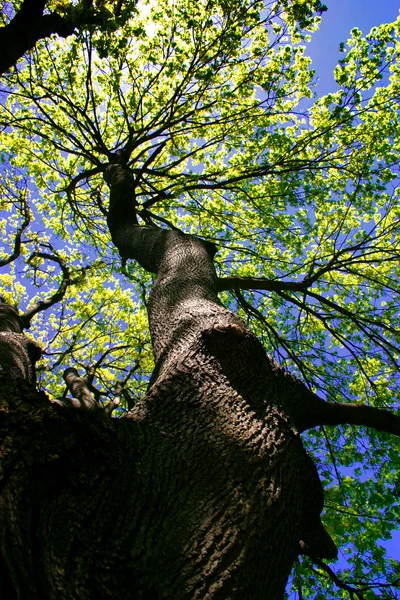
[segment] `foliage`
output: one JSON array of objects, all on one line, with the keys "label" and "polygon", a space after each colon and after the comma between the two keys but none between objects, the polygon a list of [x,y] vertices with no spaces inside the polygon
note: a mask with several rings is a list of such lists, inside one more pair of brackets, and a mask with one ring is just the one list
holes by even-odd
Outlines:
[{"label": "foliage", "polygon": [[[122,381],[129,399],[143,393],[153,365],[145,309],[151,277],[136,264],[123,265],[111,243],[106,227],[107,189],[101,174],[115,152],[123,152],[136,179],[136,201],[141,222],[173,227],[211,239],[220,247],[215,261],[220,277],[247,277],[246,283],[227,282],[220,298],[243,317],[279,362],[304,380],[314,390],[329,400],[362,402],[398,410],[399,299],[398,178],[399,155],[399,47],[400,21],[375,28],[365,38],[354,28],[335,72],[337,91],[316,100],[307,43],[325,7],[319,2],[200,1],[142,0],[133,19],[123,19],[105,32],[90,27],[72,38],[44,40],[4,78],[2,87],[1,188],[3,267],[0,277],[6,299],[16,301],[22,310],[55,294],[63,277],[61,263],[68,268],[68,285],[61,301],[33,319],[30,333],[46,350],[40,369],[40,384],[55,397],[63,395],[62,369],[73,365],[82,371],[95,366],[95,384],[105,401],[112,396],[115,384]],[[399,520],[398,439],[345,427],[312,431],[305,442],[315,458],[326,489],[325,522],[347,561],[340,577],[355,587],[377,585],[363,597],[395,597],[377,584],[399,580],[399,563],[387,561],[378,540],[387,539]],[[295,589],[301,577],[304,598],[331,597],[349,597],[350,591],[328,582],[322,570],[303,561],[296,568]],[[18,232],[29,210],[30,220],[15,258],[13,253]]]}]

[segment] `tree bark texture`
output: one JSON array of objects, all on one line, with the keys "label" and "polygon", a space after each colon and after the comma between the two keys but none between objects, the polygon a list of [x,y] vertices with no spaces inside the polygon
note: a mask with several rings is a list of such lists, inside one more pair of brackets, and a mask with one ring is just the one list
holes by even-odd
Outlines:
[{"label": "tree bark texture", "polygon": [[0,299],[0,375],[5,375],[16,380],[22,380],[27,382],[34,386],[36,382],[35,363],[40,357],[42,352],[40,346],[35,342],[22,333],[22,320],[15,308]]},{"label": "tree bark texture", "polygon": [[132,179],[122,166],[114,165],[105,173],[112,192],[108,222],[112,238],[124,257],[134,258],[158,276],[147,305],[156,365],[147,395],[138,402],[125,419],[108,420],[99,412],[76,411],[52,404],[25,382],[17,387],[12,379],[2,389],[1,436],[2,467],[0,487],[1,597],[35,600],[59,599],[232,600],[281,600],[293,562],[300,551],[322,557],[333,557],[337,549],[319,521],[324,499],[316,468],[302,446],[298,427],[307,408],[299,408],[301,398],[307,407],[306,389],[276,366],[241,320],[218,302],[212,247],[198,238],[138,225],[134,209]]}]

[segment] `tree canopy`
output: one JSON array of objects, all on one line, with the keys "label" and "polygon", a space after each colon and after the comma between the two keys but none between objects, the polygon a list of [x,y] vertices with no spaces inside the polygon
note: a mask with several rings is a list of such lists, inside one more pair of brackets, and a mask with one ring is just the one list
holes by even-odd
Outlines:
[{"label": "tree canopy", "polygon": [[[118,417],[145,391],[153,366],[145,306],[152,277],[135,262],[120,259],[107,230],[108,190],[102,176],[107,165],[122,156],[135,179],[135,206],[140,222],[195,234],[215,244],[220,296],[224,304],[240,315],[278,362],[328,401],[365,403],[399,412],[399,186],[400,20],[374,28],[367,36],[353,28],[335,72],[337,88],[323,98],[315,98],[315,77],[306,47],[326,8],[317,0],[237,1],[142,0],[126,15],[103,29],[90,21],[67,38],[45,37],[2,77],[0,119],[1,285],[3,296],[23,310],[30,336],[46,350],[38,368],[39,385],[54,399],[65,394],[62,372],[69,366],[91,376],[97,397],[104,403],[112,401],[118,383],[122,402],[113,414]],[[384,433],[344,426],[339,428],[321,427],[305,434],[305,444],[315,460],[325,488],[325,525],[341,551],[340,567],[331,565],[339,580],[324,565],[301,559],[295,569],[291,584],[306,597],[348,598],[362,590],[365,598],[394,598],[400,582],[400,562],[387,556],[381,544],[400,523],[399,440]],[[65,10],[76,3],[52,2],[47,10]],[[97,3],[100,10],[112,3]]]}]

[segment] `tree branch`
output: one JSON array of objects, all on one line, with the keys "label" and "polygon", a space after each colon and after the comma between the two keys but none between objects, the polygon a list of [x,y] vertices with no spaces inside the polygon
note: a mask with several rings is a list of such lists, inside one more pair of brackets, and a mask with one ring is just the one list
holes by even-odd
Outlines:
[{"label": "tree branch", "polygon": [[46,300],[40,301],[36,303],[24,313],[21,316],[21,320],[24,328],[29,328],[32,318],[39,312],[46,310],[58,302],[62,300],[65,295],[67,288],[78,281],[77,279],[72,280],[69,268],[68,268],[63,260],[58,256],[50,245],[47,245],[53,253],[51,254],[44,252],[35,252],[28,258],[28,263],[32,261],[35,258],[42,258],[56,262],[61,268],[63,276],[58,289],[51,297]]},{"label": "tree branch", "polygon": [[351,586],[342,581],[327,564],[317,558],[312,557],[312,561],[321,569],[326,573],[335,584],[338,587],[349,592],[351,598],[354,598],[354,594],[359,600],[364,600],[364,596],[362,592],[358,589]]},{"label": "tree branch", "polygon": [[63,377],[69,390],[73,396],[73,399],[65,398],[63,399],[63,403],[69,403],[73,408],[90,411],[95,410],[102,410],[90,391],[89,386],[89,382],[87,378],[81,378],[75,368],[68,368],[63,372]]},{"label": "tree branch", "polygon": [[32,49],[38,40],[49,36],[53,33],[57,33],[63,37],[66,37],[72,34],[75,28],[75,24],[69,22],[63,17],[57,14],[42,15],[48,0],[24,0],[19,10],[11,21],[6,25],[0,29],[0,74],[4,73],[24,55],[28,50]]},{"label": "tree branch", "polygon": [[[43,14],[47,4],[47,0],[24,0],[19,10],[8,24],[0,28],[0,74],[4,73],[14,65],[27,51],[31,50],[40,39],[46,38],[55,33],[64,38],[72,35],[75,30],[90,25],[95,25],[102,29],[106,29],[110,24],[110,14],[104,7],[96,11],[92,0],[83,0],[76,5],[70,3],[66,6],[65,15],[55,13]],[[111,19],[120,17],[121,12],[120,7]],[[126,17],[131,12],[127,10]]]},{"label": "tree branch", "polygon": [[117,383],[115,387],[115,393],[113,397],[110,401],[104,408],[105,413],[110,416],[112,415],[113,410],[119,407],[121,401],[121,397],[123,394],[123,389],[120,383]]},{"label": "tree branch", "polygon": [[102,172],[105,169],[101,166],[88,170],[80,173],[74,177],[66,187],[61,191],[65,191],[71,204],[73,204],[72,198],[72,194],[75,190],[77,185],[82,181]]},{"label": "tree branch", "polygon": [[[348,591],[351,599],[356,597],[360,600],[365,600],[364,592],[368,592],[369,590],[378,589],[381,591],[384,589],[394,587],[399,587],[400,579],[396,579],[395,581],[388,583],[368,583],[361,581],[355,582],[353,583],[359,587],[355,587],[346,583],[336,575],[330,566],[329,566],[320,559],[312,557],[312,562],[320,569],[325,572],[338,588]],[[317,570],[311,569],[315,572]]]},{"label": "tree branch", "polygon": [[228,277],[218,278],[217,287],[218,285],[218,291],[235,290],[255,290],[278,291],[303,291],[312,285],[313,282],[311,278],[307,277],[301,281],[295,282],[275,280],[271,280],[263,278],[233,276],[235,277]]},{"label": "tree branch", "polygon": [[400,436],[400,417],[387,410],[377,408],[361,404],[349,403],[336,403],[326,402],[311,392],[316,398],[310,402],[311,406],[311,410],[305,411],[303,415],[303,421],[300,425],[300,431],[304,431],[313,427],[321,425],[330,425],[334,426],[344,424],[367,427],[388,433]]},{"label": "tree branch", "polygon": [[[311,390],[307,388],[305,384],[285,370],[274,363],[273,367],[277,377],[282,378],[286,389],[291,389],[291,401],[287,408],[291,415],[299,432],[321,425],[335,425],[347,424],[372,428],[392,434],[400,436],[400,417],[390,411],[361,404],[326,402]],[[238,293],[238,297],[243,307],[267,325],[266,319]]]},{"label": "tree branch", "polygon": [[30,222],[30,213],[29,208],[25,200],[24,203],[24,221],[18,229],[15,235],[14,248],[13,252],[8,257],[4,259],[0,259],[0,268],[12,262],[18,258],[20,254],[21,248],[21,241],[22,235],[25,230],[29,226]]}]

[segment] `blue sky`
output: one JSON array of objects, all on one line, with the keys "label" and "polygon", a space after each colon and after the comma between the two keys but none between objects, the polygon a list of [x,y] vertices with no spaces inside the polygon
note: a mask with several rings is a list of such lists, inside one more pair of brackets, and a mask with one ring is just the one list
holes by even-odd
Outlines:
[{"label": "blue sky", "polygon": [[[339,52],[339,44],[348,40],[350,30],[354,27],[360,28],[365,35],[371,28],[382,23],[395,20],[399,13],[400,0],[324,0],[329,10],[322,15],[322,21],[319,31],[315,33],[309,46],[307,52],[313,59],[313,67],[319,80],[316,91],[319,96],[335,90],[336,86],[333,76],[333,70],[341,56]],[[396,531],[392,541],[384,543],[393,557],[400,560],[400,531]]]},{"label": "blue sky", "polygon": [[336,86],[333,76],[333,70],[341,56],[339,52],[339,44],[346,41],[350,37],[349,32],[353,27],[357,27],[366,35],[372,28],[380,24],[394,21],[399,14],[400,0],[324,0],[329,9],[322,16],[322,20],[319,31],[313,34],[311,43],[309,44],[307,54],[312,57],[314,69],[319,80],[317,91],[318,96],[324,95],[335,90]]},{"label": "blue sky", "polygon": [[[339,50],[339,45],[350,37],[349,32],[353,27],[357,27],[366,35],[371,28],[380,24],[394,21],[399,14],[400,0],[324,0],[329,10],[322,15],[322,20],[319,31],[313,34],[312,40],[308,47],[307,54],[313,59],[313,67],[319,80],[316,91],[318,96],[324,95],[335,90],[336,86],[333,75],[333,71],[338,61],[342,56]],[[400,531],[395,531],[391,541],[383,543],[392,557],[400,561]]]}]

